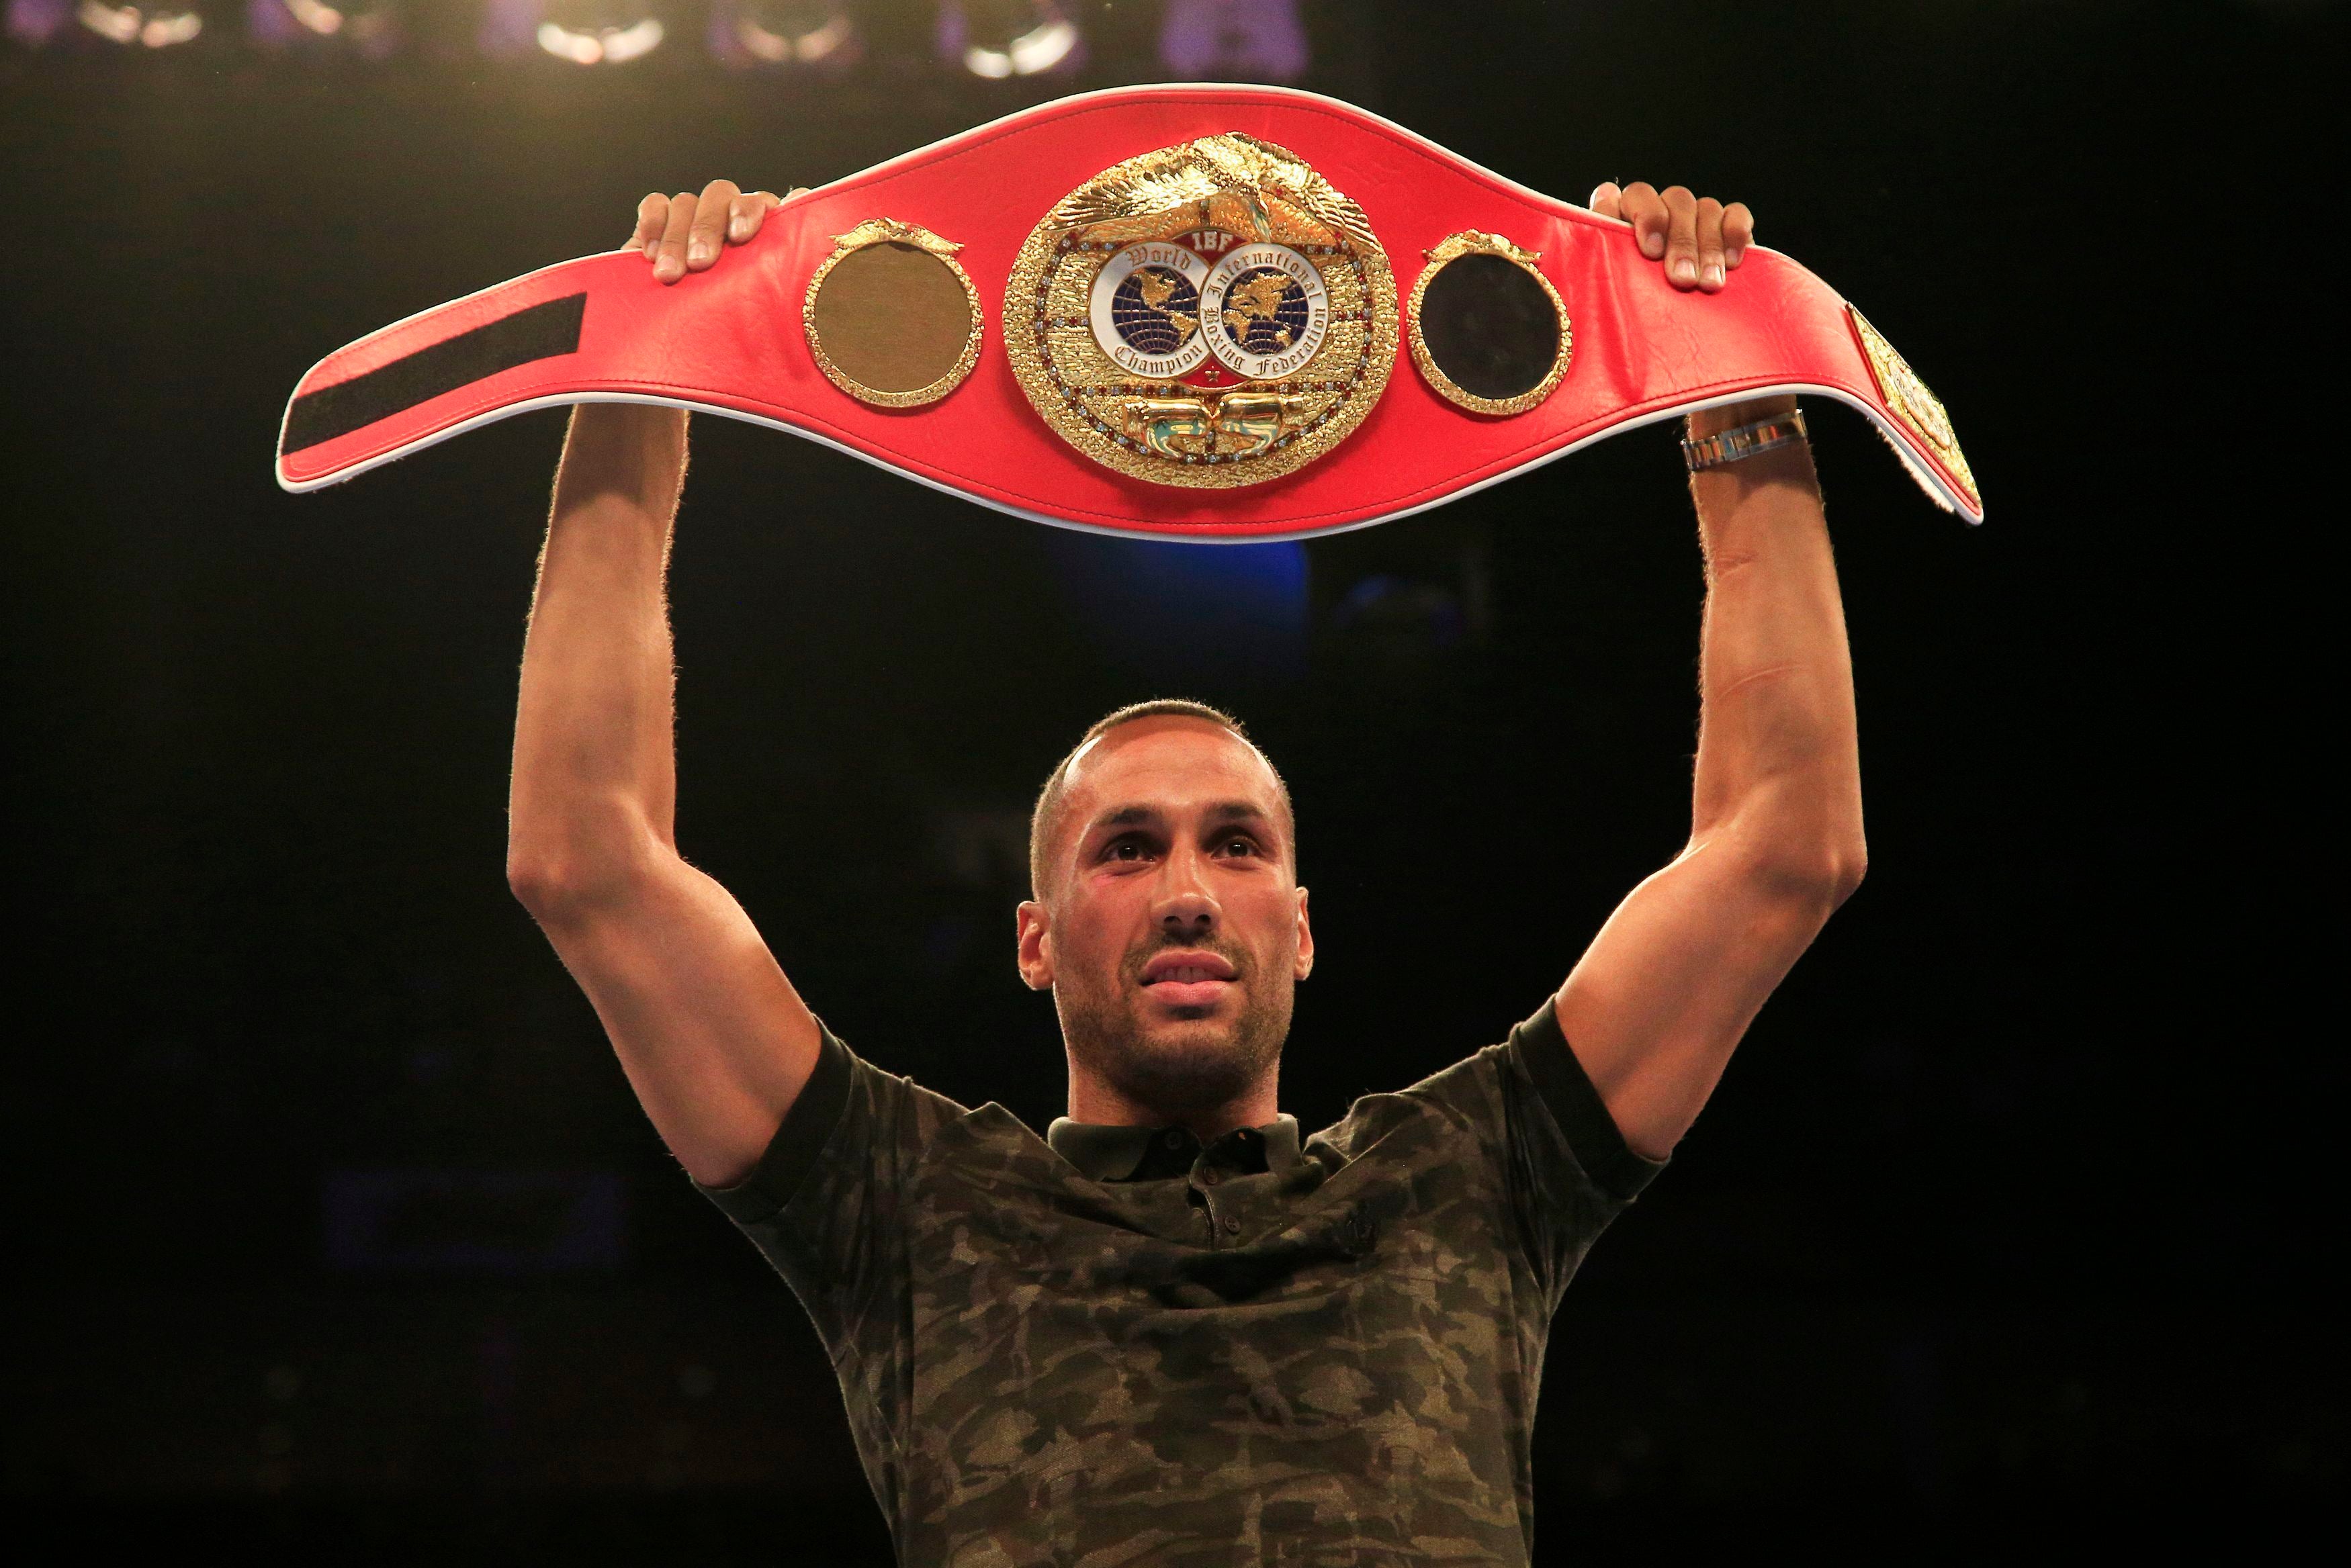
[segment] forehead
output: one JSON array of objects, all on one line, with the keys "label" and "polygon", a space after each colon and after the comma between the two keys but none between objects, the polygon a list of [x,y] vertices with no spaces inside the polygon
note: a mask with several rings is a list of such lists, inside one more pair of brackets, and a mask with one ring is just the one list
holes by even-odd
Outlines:
[{"label": "forehead", "polygon": [[1278,815],[1279,787],[1270,767],[1254,747],[1220,725],[1180,716],[1131,722],[1090,742],[1073,760],[1065,781],[1067,810],[1081,825],[1101,810],[1149,805],[1175,814],[1211,803],[1246,800],[1256,804],[1270,817]]}]

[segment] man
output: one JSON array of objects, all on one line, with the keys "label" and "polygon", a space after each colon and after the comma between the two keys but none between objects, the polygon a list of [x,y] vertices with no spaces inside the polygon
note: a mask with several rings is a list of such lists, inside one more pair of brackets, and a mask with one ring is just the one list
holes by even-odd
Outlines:
[{"label": "man", "polygon": [[[1053,992],[1069,1058],[1069,1112],[1042,1141],[996,1106],[971,1111],[865,1064],[821,1028],[727,892],[680,857],[673,834],[672,662],[663,572],[685,460],[684,414],[643,407],[580,408],[562,460],[522,673],[512,796],[510,879],[595,1004],[646,1110],[687,1171],[762,1247],[809,1310],[835,1363],[869,1477],[908,1565],[1526,1563],[1531,1537],[1530,1437],[1549,1321],[1584,1250],[1667,1159],[1764,999],[1861,877],[1864,853],[1853,695],[1837,587],[1812,461],[1801,440],[1693,473],[1708,580],[1691,834],[1684,851],[1626,898],[1556,994],[1499,1044],[1303,1139],[1275,1092],[1294,987],[1315,956],[1286,788],[1234,721],[1192,703],[1146,703],[1106,718],[1051,773],[1032,821],[1032,898],[1018,909],[1016,964],[1028,985]],[[1627,220],[1677,287],[1722,289],[1753,234],[1746,208],[1608,183],[1592,204]],[[778,201],[717,182],[700,194],[645,198],[634,239],[664,283],[716,263]],[[1693,415],[1698,438],[1788,411],[1782,400]]]}]

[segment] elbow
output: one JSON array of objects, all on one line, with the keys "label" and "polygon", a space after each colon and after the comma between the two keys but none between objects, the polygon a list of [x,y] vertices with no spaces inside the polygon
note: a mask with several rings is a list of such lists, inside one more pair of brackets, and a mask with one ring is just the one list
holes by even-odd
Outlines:
[{"label": "elbow", "polygon": [[1858,793],[1809,790],[1769,794],[1719,820],[1703,837],[1712,840],[1738,864],[1744,881],[1772,903],[1805,910],[1823,920],[1855,892],[1866,873],[1868,856]]},{"label": "elbow", "polygon": [[618,834],[594,840],[530,838],[519,836],[510,838],[506,863],[507,884],[518,901],[542,925],[562,924],[607,906],[627,900],[642,884],[650,862],[651,845],[634,842],[635,836]]},{"label": "elbow", "polygon": [[1761,891],[1769,904],[1802,911],[1814,922],[1823,921],[1852,896],[1865,876],[1867,858],[1866,845],[1857,832],[1851,835],[1810,835],[1776,840],[1744,857],[1746,879]]},{"label": "elbow", "polygon": [[507,862],[507,882],[517,900],[536,919],[545,922],[580,904],[587,881],[575,866],[559,857],[540,851],[525,852],[510,846]]},{"label": "elbow", "polygon": [[1764,874],[1779,892],[1818,910],[1823,919],[1839,908],[1856,891],[1867,871],[1867,846],[1857,834],[1849,839],[1827,838],[1789,851],[1775,859]]},{"label": "elbow", "polygon": [[1832,909],[1841,906],[1857,890],[1867,872],[1867,853],[1865,844],[1856,836],[1850,845],[1840,846],[1826,867],[1823,888]]},{"label": "elbow", "polygon": [[535,917],[543,918],[571,898],[577,881],[576,875],[559,859],[540,852],[528,852],[510,845],[507,861],[507,881],[511,893]]}]

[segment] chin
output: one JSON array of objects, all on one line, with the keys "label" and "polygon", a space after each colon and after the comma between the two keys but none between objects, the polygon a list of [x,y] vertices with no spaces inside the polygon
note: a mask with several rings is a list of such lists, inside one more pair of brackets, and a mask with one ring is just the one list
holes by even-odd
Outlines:
[{"label": "chin", "polygon": [[1281,1046],[1280,1031],[1251,1026],[1261,1023],[1245,1011],[1231,1013],[1221,1009],[1208,1016],[1138,1019],[1123,1045],[1113,1049],[1109,1075],[1129,1096],[1173,1116],[1213,1109],[1247,1095],[1273,1066]]},{"label": "chin", "polygon": [[1205,1064],[1227,1058],[1245,1062],[1249,1054],[1242,1044],[1240,1021],[1228,1016],[1176,1016],[1138,1021],[1132,1036],[1139,1052],[1148,1055],[1200,1062]]},{"label": "chin", "polygon": [[1107,1075],[1123,1096],[1172,1120],[1215,1110],[1245,1096],[1254,1085],[1258,1075],[1249,1063],[1231,1048],[1167,1048],[1144,1045],[1108,1065]]},{"label": "chin", "polygon": [[1171,1119],[1214,1110],[1248,1094],[1276,1068],[1290,1021],[1288,1006],[1241,1006],[1237,997],[1192,1017],[1132,992],[1107,1007],[1086,1007],[1067,991],[1057,992],[1065,1037],[1071,1050],[1127,1097]]}]

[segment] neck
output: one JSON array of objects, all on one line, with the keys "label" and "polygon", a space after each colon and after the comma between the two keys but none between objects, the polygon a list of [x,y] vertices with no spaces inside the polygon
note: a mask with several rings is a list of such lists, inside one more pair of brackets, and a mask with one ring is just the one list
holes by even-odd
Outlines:
[{"label": "neck", "polygon": [[1129,1095],[1098,1075],[1071,1064],[1067,1116],[1073,1121],[1096,1125],[1184,1127],[1206,1144],[1237,1128],[1264,1127],[1278,1117],[1278,1072],[1271,1072],[1234,1097],[1210,1106],[1154,1105]]}]

